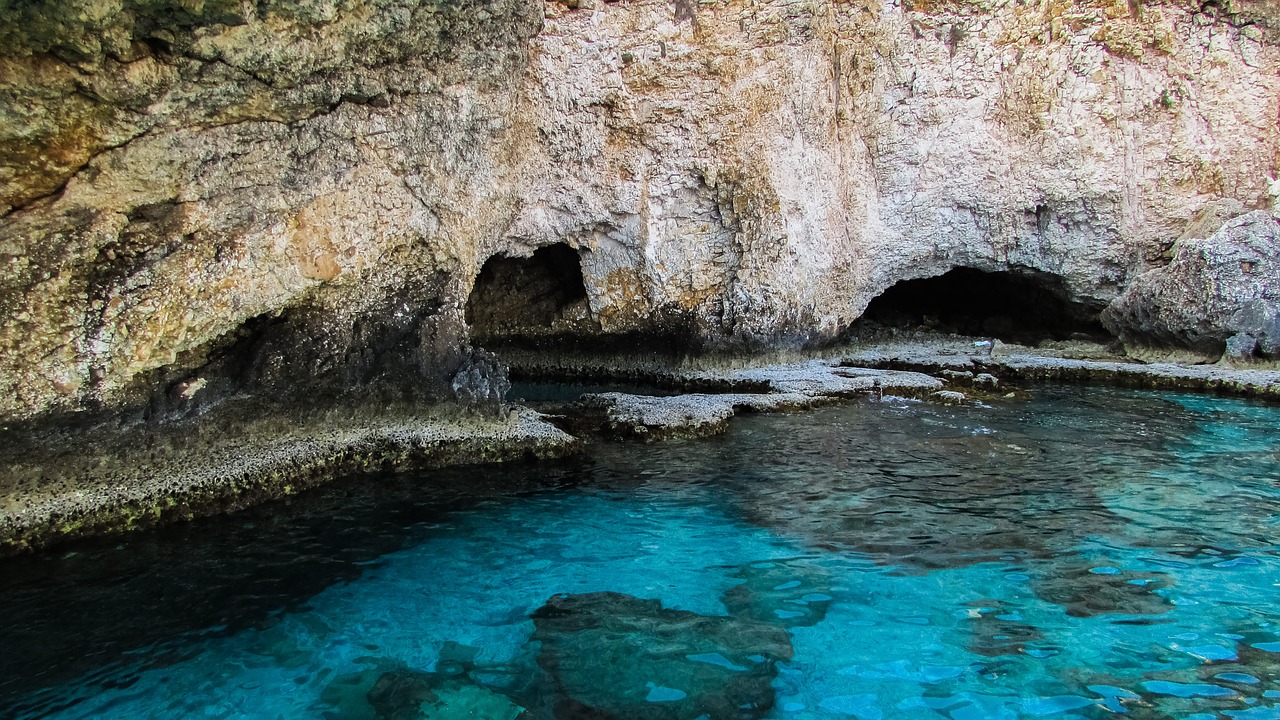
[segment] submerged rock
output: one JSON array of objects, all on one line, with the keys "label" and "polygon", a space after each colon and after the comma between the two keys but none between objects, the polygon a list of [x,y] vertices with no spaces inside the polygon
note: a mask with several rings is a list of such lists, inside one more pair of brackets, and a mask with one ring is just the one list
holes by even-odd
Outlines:
[{"label": "submerged rock", "polygon": [[1025,654],[1031,646],[1044,640],[1043,634],[1036,626],[1024,621],[1020,613],[1006,602],[994,598],[969,602],[970,635],[967,647],[970,652],[988,657]]},{"label": "submerged rock", "polygon": [[368,699],[380,718],[391,720],[516,720],[525,710],[500,693],[463,680],[445,679],[436,674],[402,671],[384,673],[368,693]]},{"label": "submerged rock", "polygon": [[1156,592],[1171,585],[1169,576],[1160,573],[1128,571],[1107,566],[1094,566],[1081,562],[1054,564],[1032,584],[1037,595],[1044,600],[1063,606],[1071,617],[1091,617],[1104,614],[1139,615],[1159,615],[1171,611],[1174,606],[1170,601]]},{"label": "submerged rock", "polygon": [[663,608],[660,602],[609,592],[555,596],[533,614],[535,629],[533,639],[541,643],[540,665],[552,676],[562,695],[561,714],[633,720],[753,719],[763,716],[774,704],[772,681],[777,674],[775,662],[790,659],[793,651],[786,629],[744,618],[704,616],[688,611]]},{"label": "submerged rock", "polygon": [[779,624],[789,628],[812,626],[822,621],[833,598],[829,593],[831,580],[827,573],[807,563],[780,560],[749,564],[733,576],[745,581],[727,590],[721,600],[731,615],[761,622]]},{"label": "submerged rock", "polygon": [[385,664],[369,670],[337,677],[322,692],[322,701],[334,710],[326,717],[339,720],[514,720],[525,715],[525,709],[501,693],[454,674],[425,672],[402,668],[384,671]]},{"label": "submerged rock", "polygon": [[1280,301],[1280,225],[1270,213],[1255,211],[1229,221],[1208,238],[1190,238],[1179,242],[1170,265],[1142,274],[1104,311],[1101,321],[1131,348],[1180,349],[1210,360],[1220,357],[1232,337],[1231,352],[1252,355],[1258,345],[1248,338],[1271,337],[1273,323],[1267,323]]}]

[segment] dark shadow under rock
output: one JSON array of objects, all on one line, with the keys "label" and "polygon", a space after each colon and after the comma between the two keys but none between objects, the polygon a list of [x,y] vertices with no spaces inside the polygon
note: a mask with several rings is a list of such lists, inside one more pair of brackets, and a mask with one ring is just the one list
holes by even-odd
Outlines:
[{"label": "dark shadow under rock", "polygon": [[706,616],[687,611],[663,608],[660,602],[617,593],[603,592],[575,595],[556,595],[533,614],[536,641],[541,643],[540,665],[550,674],[562,694],[556,710],[559,718],[599,718],[634,720],[752,719],[762,717],[774,704],[775,662],[789,660],[793,651],[787,631],[781,627],[738,618]]}]

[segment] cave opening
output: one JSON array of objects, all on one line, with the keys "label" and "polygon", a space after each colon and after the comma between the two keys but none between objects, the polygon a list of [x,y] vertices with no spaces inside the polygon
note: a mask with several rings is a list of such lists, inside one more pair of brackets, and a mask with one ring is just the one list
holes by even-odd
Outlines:
[{"label": "cave opening", "polygon": [[1063,279],[1050,274],[1032,271],[1007,271],[989,272],[962,267],[934,277],[900,281],[872,300],[859,322],[861,330],[919,330],[970,336],[993,337],[1007,342],[1034,345],[1047,341],[1082,340],[1105,342],[1112,339],[1099,321],[1100,306],[1071,300]]},{"label": "cave opening", "polygon": [[592,318],[578,252],[566,244],[558,243],[538,249],[529,257],[492,256],[482,267],[466,305],[465,315],[474,342],[489,349],[511,344],[542,346],[554,338],[578,334],[591,330],[595,324]]}]

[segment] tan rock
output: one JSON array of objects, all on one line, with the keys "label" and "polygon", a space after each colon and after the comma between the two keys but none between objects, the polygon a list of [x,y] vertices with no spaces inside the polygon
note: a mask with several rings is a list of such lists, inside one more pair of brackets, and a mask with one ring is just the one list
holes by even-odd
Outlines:
[{"label": "tan rock", "polygon": [[463,307],[485,260],[562,242],[578,251],[588,304],[570,325],[608,332],[665,332],[676,319],[710,346],[748,348],[813,344],[835,338],[889,285],[963,266],[987,270],[1030,269],[1060,278],[1074,299],[1108,303],[1211,200],[1264,205],[1279,155],[1280,60],[1274,3],[1238,2],[1218,17],[1181,3],[988,3],[936,0],[895,3],[670,3],[663,0],[574,4],[497,0],[482,7],[392,3],[215,2],[198,3],[181,22],[141,1],[131,13],[79,12],[98,3],[24,5],[0,25],[0,283],[0,417],[24,417],[101,402],[126,403],[234,356],[253,368],[236,375],[287,383],[326,376],[343,385],[410,371],[447,385],[466,337]]}]

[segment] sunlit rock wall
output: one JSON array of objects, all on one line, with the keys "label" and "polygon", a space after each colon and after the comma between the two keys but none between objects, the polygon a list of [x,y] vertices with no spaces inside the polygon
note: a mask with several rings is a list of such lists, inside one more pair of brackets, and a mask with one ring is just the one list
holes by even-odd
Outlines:
[{"label": "sunlit rock wall", "polygon": [[81,0],[16,4],[0,13],[0,413],[11,418],[163,399],[175,406],[227,392],[287,393],[317,384],[337,391],[391,376],[448,394],[449,380],[465,360],[467,296],[486,258],[564,242],[579,251],[591,329],[600,333],[690,332],[710,346],[746,350],[821,343],[839,336],[875,296],[899,280],[939,274],[953,267],[1034,270],[1060,277],[1074,300],[1103,306],[1134,276],[1154,266],[1201,205],[1224,196],[1261,208],[1279,161],[1280,13],[1276,2],[850,2],[578,0],[574,6],[519,0],[277,0],[273,1]]}]

